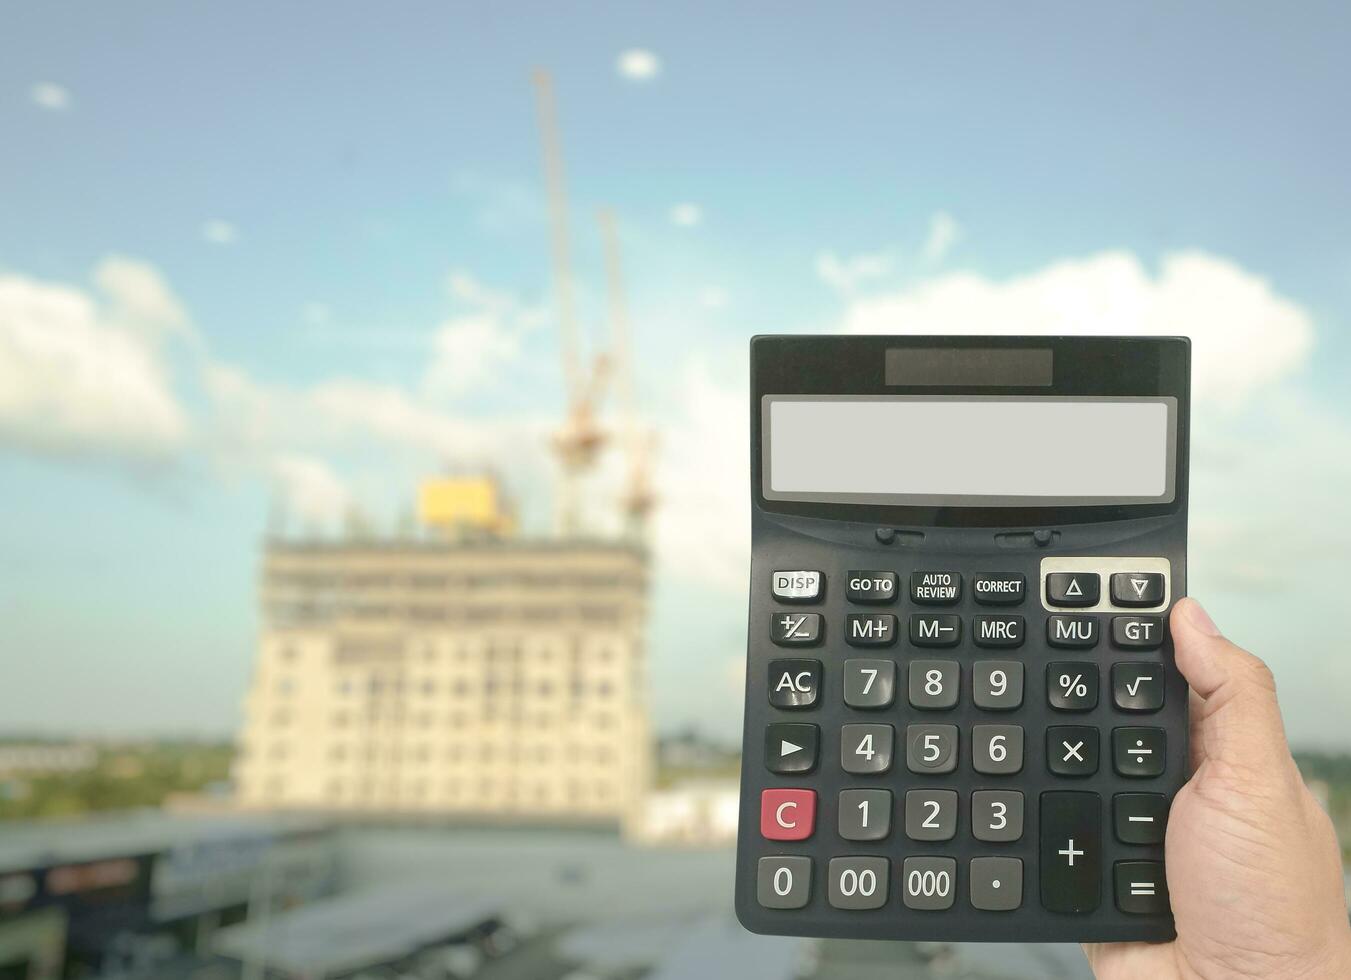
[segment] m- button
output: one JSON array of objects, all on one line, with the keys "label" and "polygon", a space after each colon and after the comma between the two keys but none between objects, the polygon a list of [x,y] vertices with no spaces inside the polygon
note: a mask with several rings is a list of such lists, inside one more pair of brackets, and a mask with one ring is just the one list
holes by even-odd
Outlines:
[{"label": "m- button", "polygon": [[1062,607],[1088,607],[1096,605],[1100,597],[1100,577],[1097,573],[1081,572],[1058,572],[1046,574],[1046,597],[1049,604]]},{"label": "m- button", "polygon": [[763,791],[761,797],[760,830],[764,839],[782,841],[796,841],[808,839],[813,834],[816,803],[816,792],[808,789],[768,789]]}]

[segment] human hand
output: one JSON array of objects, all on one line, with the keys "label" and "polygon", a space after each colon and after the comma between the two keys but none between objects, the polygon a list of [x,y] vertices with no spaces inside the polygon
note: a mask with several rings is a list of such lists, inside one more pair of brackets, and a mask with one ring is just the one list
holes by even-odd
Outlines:
[{"label": "human hand", "polygon": [[1191,779],[1176,795],[1170,811],[1165,843],[1166,874],[1178,938],[1167,944],[1123,943],[1085,945],[1088,960],[1099,980],[1260,977],[1267,979],[1351,977],[1351,935],[1344,895],[1340,855],[1332,823],[1305,787],[1288,749],[1271,673],[1262,661],[1226,640],[1197,602],[1186,598],[1175,606],[1170,621],[1178,666],[1191,687]]}]

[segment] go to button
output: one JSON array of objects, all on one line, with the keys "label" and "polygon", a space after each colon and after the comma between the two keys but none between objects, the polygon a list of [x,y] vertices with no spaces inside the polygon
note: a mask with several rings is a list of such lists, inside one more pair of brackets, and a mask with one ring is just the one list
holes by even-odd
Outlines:
[{"label": "go to button", "polygon": [[769,789],[762,792],[760,828],[762,836],[767,840],[790,841],[805,840],[813,833],[816,802],[816,792],[808,789]]}]

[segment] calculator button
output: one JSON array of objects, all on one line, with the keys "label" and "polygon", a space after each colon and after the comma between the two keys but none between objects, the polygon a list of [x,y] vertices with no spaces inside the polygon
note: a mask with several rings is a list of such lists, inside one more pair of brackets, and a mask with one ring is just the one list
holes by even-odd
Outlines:
[{"label": "calculator button", "polygon": [[1131,649],[1154,649],[1162,646],[1164,631],[1162,617],[1136,616],[1113,616],[1111,622],[1112,643],[1117,647]]},{"label": "calculator button", "polygon": [[1110,592],[1111,600],[1114,605],[1131,607],[1146,607],[1157,606],[1163,602],[1165,590],[1165,582],[1163,573],[1127,572],[1121,572],[1110,575]]},{"label": "calculator button", "polygon": [[972,678],[973,700],[976,707],[987,710],[1011,710],[1022,706],[1024,665],[1017,661],[978,661],[973,665]]},{"label": "calculator button", "polygon": [[1081,572],[1057,572],[1046,574],[1046,592],[1047,602],[1051,605],[1066,607],[1085,607],[1097,605],[1100,597],[1100,577],[1097,573]]},{"label": "calculator button", "polygon": [[843,665],[843,676],[844,702],[850,707],[868,709],[886,708],[892,704],[895,696],[895,682],[896,666],[895,661],[878,659],[846,659]]},{"label": "calculator button", "polygon": [[949,605],[955,603],[960,599],[962,580],[960,575],[952,572],[934,571],[916,571],[911,574],[910,585],[911,600],[917,604],[930,605]]},{"label": "calculator button", "polygon": [[788,709],[807,708],[817,703],[821,673],[821,663],[815,660],[799,659],[781,659],[770,662],[768,680],[770,705],[775,707]]},{"label": "calculator button", "polygon": [[776,723],[767,726],[765,741],[765,765],[769,771],[780,774],[806,773],[812,771],[817,763],[819,739],[819,728],[814,724],[788,723]]},{"label": "calculator button", "polygon": [[1161,775],[1164,771],[1165,732],[1162,728],[1131,727],[1114,729],[1112,733],[1113,761],[1116,772],[1122,776],[1144,778]]},{"label": "calculator button", "polygon": [[958,803],[957,792],[949,790],[909,790],[905,797],[905,833],[909,839],[917,841],[949,841],[956,835]]},{"label": "calculator button", "polygon": [[1099,764],[1099,732],[1097,728],[1085,726],[1054,726],[1047,729],[1047,761],[1050,772],[1057,775],[1075,777],[1088,776],[1097,772]]},{"label": "calculator button", "polygon": [[1111,668],[1113,702],[1120,710],[1138,712],[1153,712],[1162,708],[1165,696],[1164,672],[1162,665],[1151,663],[1117,663]]},{"label": "calculator button", "polygon": [[760,826],[762,836],[767,840],[794,841],[807,839],[813,833],[816,805],[816,793],[812,789],[769,789],[762,791]]},{"label": "calculator button", "polygon": [[1090,648],[1096,645],[1099,639],[1099,623],[1096,618],[1088,616],[1052,615],[1047,619],[1047,642],[1052,646],[1066,648]]},{"label": "calculator button", "polygon": [[904,906],[914,910],[944,910],[953,906],[956,886],[956,859],[941,857],[909,857],[904,860],[902,871],[902,894]]},{"label": "calculator button", "polygon": [[890,870],[889,860],[883,857],[861,856],[832,858],[828,867],[828,901],[832,907],[844,910],[864,910],[881,908],[887,901]]},{"label": "calculator button", "polygon": [[872,841],[884,839],[889,835],[892,815],[892,792],[884,789],[850,789],[841,791],[838,798],[838,833],[842,839],[852,841]]},{"label": "calculator button", "polygon": [[821,598],[823,589],[823,577],[820,571],[793,570],[791,571],[773,571],[772,576],[772,593],[775,599],[781,602],[815,602]]},{"label": "calculator button", "polygon": [[1146,793],[1118,793],[1113,798],[1113,816],[1116,838],[1125,844],[1157,844],[1164,842],[1169,806],[1168,798],[1162,794]]},{"label": "calculator button", "polygon": [[972,585],[973,597],[977,603],[991,605],[1017,604],[1023,600],[1025,592],[1025,576],[1021,573],[984,573],[973,576]]},{"label": "calculator button", "polygon": [[987,911],[1009,911],[1019,908],[1022,902],[1022,881],[1023,865],[1021,859],[1005,857],[978,857],[970,860],[970,901],[974,908]]},{"label": "calculator button", "polygon": [[1121,861],[1114,865],[1115,893],[1117,907],[1124,913],[1143,915],[1167,915],[1170,911],[1168,891],[1164,866],[1161,862],[1147,861]]},{"label": "calculator button", "polygon": [[894,730],[890,724],[851,724],[841,727],[841,767],[847,773],[863,775],[886,773],[891,767],[893,752]]},{"label": "calculator button", "polygon": [[1048,702],[1054,710],[1069,712],[1082,712],[1091,710],[1097,706],[1099,698],[1099,672],[1096,664],[1079,662],[1052,662],[1047,665],[1046,675]]},{"label": "calculator button", "polygon": [[759,859],[757,873],[757,900],[762,907],[773,909],[796,909],[805,907],[809,899],[811,882],[812,862],[808,856],[767,856]]},{"label": "calculator button", "polygon": [[953,708],[958,702],[960,670],[958,662],[942,660],[914,660],[909,663],[908,696],[910,705],[916,708],[936,710]]},{"label": "calculator button", "polygon": [[1056,791],[1043,793],[1040,800],[1040,889],[1042,905],[1049,911],[1065,913],[1088,913],[1097,909],[1101,900],[1101,800],[1097,793]]},{"label": "calculator button", "polygon": [[954,646],[960,641],[961,631],[961,618],[953,614],[912,614],[909,623],[909,636],[912,645],[926,647],[945,647]]},{"label": "calculator button", "polygon": [[779,612],[771,615],[771,638],[774,643],[783,646],[808,646],[817,644],[821,640],[822,614],[813,613]]},{"label": "calculator button", "polygon": [[1021,646],[1025,638],[1025,619],[1018,615],[978,615],[972,618],[972,639],[976,646],[1000,648]]},{"label": "calculator button", "polygon": [[1024,745],[1023,728],[1015,725],[976,725],[973,729],[972,761],[974,770],[979,773],[991,775],[1014,774],[1020,772],[1023,766]]},{"label": "calculator button", "polygon": [[882,604],[894,602],[897,593],[898,577],[894,571],[849,571],[846,580],[846,597],[851,603]]},{"label": "calculator button", "polygon": [[917,773],[946,773],[955,770],[958,744],[958,729],[953,725],[931,724],[912,724],[906,728],[906,749],[908,770]]},{"label": "calculator button", "polygon": [[891,614],[849,614],[847,618],[846,631],[846,642],[853,646],[890,646],[896,642],[896,634],[897,618]]},{"label": "calculator button", "polygon": [[1022,792],[1006,790],[995,791],[982,790],[973,792],[971,799],[971,812],[972,834],[978,840],[988,842],[1009,842],[1021,839],[1023,832],[1024,798]]}]

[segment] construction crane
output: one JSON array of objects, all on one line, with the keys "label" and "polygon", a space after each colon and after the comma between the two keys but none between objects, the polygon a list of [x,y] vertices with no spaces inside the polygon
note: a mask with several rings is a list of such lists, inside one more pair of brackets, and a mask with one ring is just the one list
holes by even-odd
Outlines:
[{"label": "construction crane", "polygon": [[609,370],[609,360],[602,352],[584,365],[573,304],[566,189],[552,78],[545,70],[533,72],[543,147],[544,165],[551,232],[552,273],[567,403],[563,425],[553,434],[552,445],[560,464],[561,478],[557,504],[557,530],[564,536],[576,535],[581,529],[581,481],[593,467],[608,437],[597,421],[597,410]]},{"label": "construction crane", "polygon": [[650,461],[655,441],[653,433],[639,425],[634,366],[627,306],[623,285],[619,239],[613,211],[601,209],[596,213],[604,248],[610,327],[610,337],[618,397],[623,414],[624,438],[627,460],[625,483],[621,491],[620,504],[627,534],[639,539],[645,535],[647,518],[656,502],[650,474]]}]

